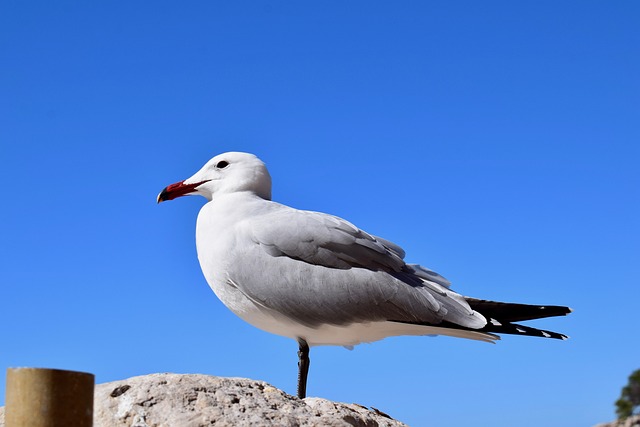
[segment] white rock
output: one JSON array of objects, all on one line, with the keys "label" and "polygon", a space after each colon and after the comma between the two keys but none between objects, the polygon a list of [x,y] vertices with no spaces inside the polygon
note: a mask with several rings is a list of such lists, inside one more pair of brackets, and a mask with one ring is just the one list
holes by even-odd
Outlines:
[{"label": "white rock", "polygon": [[[319,398],[298,399],[264,382],[240,378],[226,378],[203,375],[153,374],[104,384],[96,385],[94,400],[94,427],[169,427],[240,426],[282,426],[301,427],[305,426],[394,427],[407,426],[375,409],[369,409],[359,405],[334,402]],[[4,408],[0,408],[0,427],[4,427]]]}]

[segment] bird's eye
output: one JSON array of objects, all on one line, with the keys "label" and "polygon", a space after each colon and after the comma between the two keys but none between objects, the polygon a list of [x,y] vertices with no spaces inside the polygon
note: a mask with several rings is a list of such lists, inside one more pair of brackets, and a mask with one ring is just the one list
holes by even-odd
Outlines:
[{"label": "bird's eye", "polygon": [[227,168],[226,167],[230,164],[226,161],[222,160],[223,161],[219,161],[216,165],[216,168],[221,169]]}]

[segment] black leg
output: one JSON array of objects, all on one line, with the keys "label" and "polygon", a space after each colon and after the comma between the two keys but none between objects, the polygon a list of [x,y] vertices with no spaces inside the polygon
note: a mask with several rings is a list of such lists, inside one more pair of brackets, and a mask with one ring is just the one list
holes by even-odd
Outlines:
[{"label": "black leg", "polygon": [[298,339],[299,347],[298,355],[299,359],[298,366],[298,377],[297,394],[298,398],[302,399],[306,397],[306,389],[308,372],[310,363],[309,354],[309,347],[306,341],[302,339]]}]

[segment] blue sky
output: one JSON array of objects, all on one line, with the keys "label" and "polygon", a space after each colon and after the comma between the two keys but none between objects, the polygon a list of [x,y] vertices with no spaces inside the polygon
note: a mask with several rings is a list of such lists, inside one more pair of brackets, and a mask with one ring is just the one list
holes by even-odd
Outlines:
[{"label": "blue sky", "polygon": [[261,379],[294,394],[297,345],[292,341],[257,330],[234,316],[214,297],[201,274],[195,252],[195,219],[204,198],[185,198],[157,206],[154,199],[163,186],[188,177],[213,155],[230,150],[254,152],[268,164],[274,181],[274,199],[292,206],[333,213],[405,247],[409,262],[418,262],[445,275],[459,292],[486,299],[573,306],[572,316],[530,323],[571,335],[569,342],[507,336],[496,345],[446,338],[395,337],[350,351],[337,347],[313,348],[308,393],[313,396],[373,406],[411,425],[584,426],[613,419],[613,404],[630,373],[640,367],[638,307],[640,270],[640,38],[638,2],[466,1],[438,2],[270,2],[37,2],[3,1],[0,7],[0,177],[5,191],[1,202],[0,381],[4,385],[6,367],[39,366],[94,372],[99,383],[155,372],[200,373]]}]

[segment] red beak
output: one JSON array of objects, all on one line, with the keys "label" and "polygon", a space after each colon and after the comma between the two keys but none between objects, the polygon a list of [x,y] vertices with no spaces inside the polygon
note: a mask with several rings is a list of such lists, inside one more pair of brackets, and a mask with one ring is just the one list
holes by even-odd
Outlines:
[{"label": "red beak", "polygon": [[191,184],[185,184],[184,181],[172,184],[163,189],[157,198],[157,202],[160,203],[164,201],[171,200],[176,198],[194,193],[196,188],[200,185],[204,183],[210,181],[208,180],[203,181]]}]

